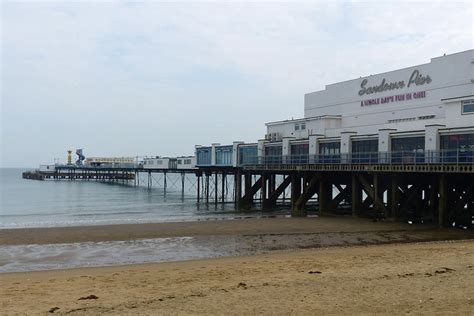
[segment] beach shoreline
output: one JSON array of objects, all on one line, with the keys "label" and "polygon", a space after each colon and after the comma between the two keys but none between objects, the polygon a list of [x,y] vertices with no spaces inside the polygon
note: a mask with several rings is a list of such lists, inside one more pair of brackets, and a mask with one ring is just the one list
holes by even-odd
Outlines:
[{"label": "beach shoreline", "polygon": [[448,229],[440,229],[432,225],[411,225],[399,222],[374,222],[368,219],[348,217],[321,217],[317,218],[275,218],[247,219],[203,222],[187,222],[88,226],[0,230],[0,275],[5,273],[107,266],[159,262],[173,262],[185,260],[265,254],[281,250],[310,249],[343,246],[369,245],[470,239],[474,239],[474,232],[470,230]]},{"label": "beach shoreline", "polygon": [[474,279],[474,240],[352,246],[280,251],[257,255],[158,263],[20,273],[1,274],[0,305],[4,314],[29,313],[47,313],[91,315],[100,314],[255,314],[322,314],[331,313],[342,314],[365,313],[390,314],[398,313],[441,314],[452,313],[468,315],[474,306],[474,297],[471,290]]},{"label": "beach shoreline", "polygon": [[383,221],[375,222],[366,218],[342,217],[313,217],[311,218],[255,218],[228,220],[151,223],[80,226],[31,228],[0,229],[0,246],[15,245],[44,244],[113,241],[132,240],[137,239],[178,237],[201,236],[252,235],[269,235],[274,234],[279,235],[334,233],[346,233],[404,231],[432,231],[449,239],[459,236],[472,235],[470,231],[447,229],[439,229],[433,225],[423,224],[410,225],[406,223]]}]

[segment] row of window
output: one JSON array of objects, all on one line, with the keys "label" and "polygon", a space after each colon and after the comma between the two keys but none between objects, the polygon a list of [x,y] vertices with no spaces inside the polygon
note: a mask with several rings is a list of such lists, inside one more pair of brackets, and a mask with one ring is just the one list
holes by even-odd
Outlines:
[{"label": "row of window", "polygon": [[[459,135],[445,135],[440,138],[441,142],[440,147],[441,150],[466,149],[474,149],[474,134],[461,134]],[[393,138],[391,141],[391,151],[394,152],[408,151],[415,152],[421,152],[425,150],[425,140],[424,136],[417,136],[415,137]],[[352,141],[352,153],[361,153],[378,152],[378,139],[371,139],[369,140],[356,140]],[[332,155],[340,153],[340,141],[334,142],[327,142],[319,144],[319,155]],[[309,144],[293,144],[291,147],[291,155],[297,156],[302,155],[307,155],[309,151]],[[282,155],[282,146],[269,146],[265,148],[265,156],[278,156]],[[252,152],[253,155],[257,155],[255,147],[255,152]]]},{"label": "row of window", "polygon": [[[232,165],[232,152],[233,148],[231,144],[230,146],[223,146],[216,148],[216,165],[227,166]],[[211,165],[211,153],[212,147],[202,147],[197,149],[196,150],[196,157],[197,165]]]},{"label": "row of window", "polygon": [[294,126],[294,130],[296,131],[301,130],[305,130],[306,128],[306,127],[305,123],[296,123]]},{"label": "row of window", "polygon": [[[148,161],[148,159],[144,161],[144,164],[148,165],[152,165],[156,164],[157,165],[161,165],[163,164],[163,160],[159,160],[149,159]],[[182,164],[187,165],[191,165],[192,163],[192,159],[177,159],[177,164],[180,165]],[[174,161],[174,159],[172,159],[168,161]]]},{"label": "row of window", "polygon": [[187,165],[191,165],[192,163],[192,159],[178,159],[177,162],[178,165],[184,164]]},{"label": "row of window", "polygon": [[158,165],[160,165],[164,162],[161,160],[146,160],[145,159],[144,164],[149,165],[154,165],[156,161],[157,166]]},{"label": "row of window", "polygon": [[[441,150],[474,151],[474,133],[469,134],[451,135],[444,135],[440,137],[440,146]],[[425,147],[425,141],[424,136],[411,136],[413,137],[393,138],[391,141],[391,152],[401,152],[412,153],[416,155],[424,153]],[[378,139],[370,139],[366,140],[352,140],[352,153],[361,155],[378,152]],[[258,154],[256,144],[255,146],[239,146],[238,164],[242,165],[256,163]],[[324,142],[319,144],[319,154],[330,157],[334,157],[340,155],[340,141]],[[282,145],[276,146],[265,146],[264,155],[267,163],[277,163],[281,161],[282,153]],[[216,152],[216,165],[232,165],[232,151],[230,147]],[[309,153],[309,144],[305,143],[303,144],[292,144],[290,150],[292,156],[298,159],[307,159],[303,157]],[[196,151],[197,161],[198,165],[211,165],[211,147],[206,148],[200,148]],[[360,157],[356,155],[353,157]]]}]

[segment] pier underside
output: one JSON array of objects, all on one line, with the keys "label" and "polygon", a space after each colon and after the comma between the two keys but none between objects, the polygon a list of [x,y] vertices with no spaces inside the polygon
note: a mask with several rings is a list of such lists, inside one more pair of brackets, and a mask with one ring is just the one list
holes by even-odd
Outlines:
[{"label": "pier underside", "polygon": [[262,170],[255,169],[241,171],[236,175],[237,191],[237,204],[240,209],[250,209],[259,205],[263,211],[272,209],[281,205],[289,205],[292,216],[307,216],[309,212],[315,212],[319,215],[326,214],[342,214],[382,219],[403,220],[417,222],[433,222],[443,226],[453,225],[467,227],[473,227],[474,211],[474,175],[470,173],[420,172],[346,171],[275,170]]}]

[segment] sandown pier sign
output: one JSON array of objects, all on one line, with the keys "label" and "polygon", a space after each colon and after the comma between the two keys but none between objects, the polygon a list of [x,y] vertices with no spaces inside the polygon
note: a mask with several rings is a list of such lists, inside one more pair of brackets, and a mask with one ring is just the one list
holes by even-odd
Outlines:
[{"label": "sandown pier sign", "polygon": [[[404,80],[392,82],[387,82],[385,77],[380,84],[373,86],[368,86],[368,79],[364,79],[361,83],[361,88],[358,93],[361,96],[387,91],[396,90],[413,87],[422,86],[426,84],[430,84],[432,80],[430,76],[421,74],[419,70],[414,70],[409,78],[407,84]],[[416,91],[418,92],[400,93],[395,95],[391,95],[383,97],[375,97],[360,101],[360,105],[363,107],[381,104],[386,104],[396,102],[425,98],[426,96],[426,91]]]},{"label": "sandown pier sign", "polygon": [[406,87],[408,88],[412,86],[420,86],[431,83],[433,81],[429,75],[424,75],[419,72],[419,70],[414,70],[409,78],[408,82],[407,84],[404,80],[392,82],[387,82],[385,77],[380,84],[373,86],[367,85],[369,84],[368,79],[364,79],[361,83],[359,93],[358,91],[359,96],[363,96],[386,91],[402,89]]}]

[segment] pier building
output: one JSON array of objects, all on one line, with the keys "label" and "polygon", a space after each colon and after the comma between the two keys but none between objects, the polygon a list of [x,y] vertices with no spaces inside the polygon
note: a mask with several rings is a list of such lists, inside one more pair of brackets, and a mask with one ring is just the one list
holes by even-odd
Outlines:
[{"label": "pier building", "polygon": [[236,142],[231,145],[196,146],[197,166],[201,168],[216,167],[223,164],[217,158],[225,147],[225,165],[238,167],[235,175],[236,201],[240,208],[251,208],[257,199],[262,209],[270,209],[287,196],[295,216],[304,216],[309,202],[314,201],[319,213],[348,209],[354,215],[367,215],[394,218],[430,220],[440,224],[455,223],[472,226],[474,218],[474,49],[463,52],[434,58],[428,63],[328,85],[324,90],[306,94],[304,100],[304,118],[266,123],[266,136],[251,145]]},{"label": "pier building", "polygon": [[[309,93],[304,96],[304,118],[266,123],[267,134],[255,144],[246,144],[237,149],[235,144],[227,146],[216,144],[208,147],[196,146],[197,165],[231,165],[263,163],[269,164],[286,163],[344,163],[355,162],[406,163],[455,162],[455,159],[471,161],[474,150],[474,50],[433,58],[429,63],[328,85],[323,90]],[[222,150],[228,159],[223,161],[219,160]]]},{"label": "pier building", "polygon": [[[304,98],[304,118],[266,123],[267,133],[264,139],[259,141],[259,157],[266,157],[271,161],[281,156],[284,161],[291,157],[297,160],[306,156],[329,156],[328,160],[349,159],[374,159],[374,156],[366,157],[367,153],[376,153],[381,157],[387,157],[391,153],[396,152],[395,160],[425,162],[443,159],[448,160],[458,152],[471,156],[474,149],[474,50],[433,58],[429,63],[328,85],[323,90],[306,94]],[[439,156],[440,151],[445,151],[446,156]]]}]

